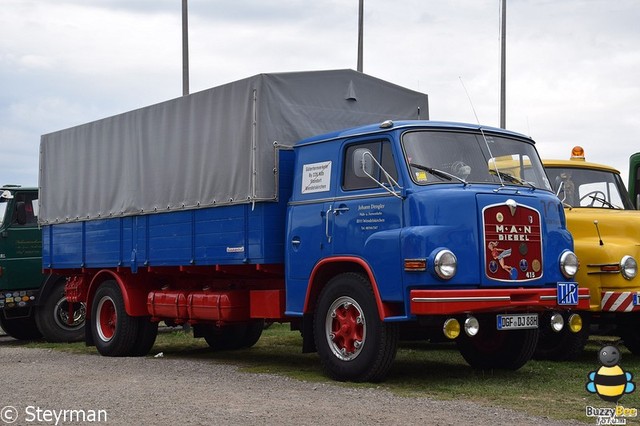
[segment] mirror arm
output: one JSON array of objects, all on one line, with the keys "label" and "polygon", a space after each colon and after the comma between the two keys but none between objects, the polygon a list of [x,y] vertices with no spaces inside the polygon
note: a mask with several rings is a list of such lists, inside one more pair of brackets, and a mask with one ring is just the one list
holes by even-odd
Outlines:
[{"label": "mirror arm", "polygon": [[381,165],[373,156],[370,152],[365,152],[362,156],[362,170],[365,175],[374,181],[378,185],[397,198],[401,198],[402,197],[396,193],[398,192],[391,190],[393,189],[388,188],[369,173],[364,166],[366,162],[365,160],[365,156],[369,156],[371,159],[379,168],[384,174],[388,184],[391,188],[396,187],[401,191],[402,188],[398,183]]}]

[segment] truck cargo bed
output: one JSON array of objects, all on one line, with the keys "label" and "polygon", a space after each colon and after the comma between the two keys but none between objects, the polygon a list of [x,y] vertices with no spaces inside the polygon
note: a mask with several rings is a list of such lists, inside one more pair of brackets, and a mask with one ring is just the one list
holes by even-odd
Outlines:
[{"label": "truck cargo bed", "polygon": [[286,207],[291,192],[293,152],[280,150],[278,177],[278,202],[261,202],[132,216],[43,226],[43,267],[59,269],[126,267],[135,272],[138,267],[153,266],[271,264],[283,263]]}]

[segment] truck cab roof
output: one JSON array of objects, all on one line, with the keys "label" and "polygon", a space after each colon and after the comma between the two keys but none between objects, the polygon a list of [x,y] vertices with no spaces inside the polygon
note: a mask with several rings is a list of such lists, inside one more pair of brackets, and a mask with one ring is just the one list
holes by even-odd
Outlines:
[{"label": "truck cab roof", "polygon": [[543,163],[545,167],[558,168],[565,168],[586,169],[599,170],[614,173],[619,175],[621,173],[615,168],[607,165],[589,162],[582,160],[571,159],[569,160],[543,159]]},{"label": "truck cab roof", "polygon": [[366,134],[373,134],[387,131],[391,129],[395,130],[417,128],[427,128],[434,129],[445,128],[449,130],[454,129],[458,129],[462,131],[476,131],[481,130],[505,135],[509,135],[520,138],[524,138],[533,143],[535,142],[529,137],[519,133],[503,129],[475,124],[456,122],[421,120],[403,120],[397,121],[387,120],[380,123],[356,127],[324,134],[304,139],[295,144],[295,147],[327,141],[335,139],[350,137]]}]

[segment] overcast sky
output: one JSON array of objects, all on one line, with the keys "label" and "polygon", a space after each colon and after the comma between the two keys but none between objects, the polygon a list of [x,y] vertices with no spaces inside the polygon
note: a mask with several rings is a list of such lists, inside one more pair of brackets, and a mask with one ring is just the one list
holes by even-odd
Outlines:
[{"label": "overcast sky", "polygon": [[[182,96],[181,0],[0,0],[0,184],[37,185],[39,142],[42,134]],[[532,136],[543,158],[567,158],[576,143],[585,147],[587,159],[615,166],[628,178],[628,157],[640,148],[640,0],[507,0],[507,128]],[[466,87],[481,124],[499,126],[500,48],[500,0],[365,0],[364,73],[429,94],[431,120],[477,122],[462,83]],[[190,83],[191,93],[261,73],[352,68],[357,67],[357,24],[358,0],[189,0]]]}]

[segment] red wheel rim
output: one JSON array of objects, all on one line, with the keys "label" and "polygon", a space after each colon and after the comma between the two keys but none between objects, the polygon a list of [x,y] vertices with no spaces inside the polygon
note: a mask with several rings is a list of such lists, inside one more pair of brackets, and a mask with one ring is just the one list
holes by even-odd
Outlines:
[{"label": "red wheel rim", "polygon": [[341,297],[332,304],[327,316],[326,327],[326,337],[333,353],[342,360],[347,361],[354,359],[358,356],[364,344],[366,337],[366,322],[361,308],[355,300],[349,297]]},{"label": "red wheel rim", "polygon": [[100,300],[97,310],[98,314],[96,320],[96,327],[99,337],[104,341],[108,341],[112,339],[115,333],[116,328],[117,314],[113,300],[110,298],[106,297]]}]

